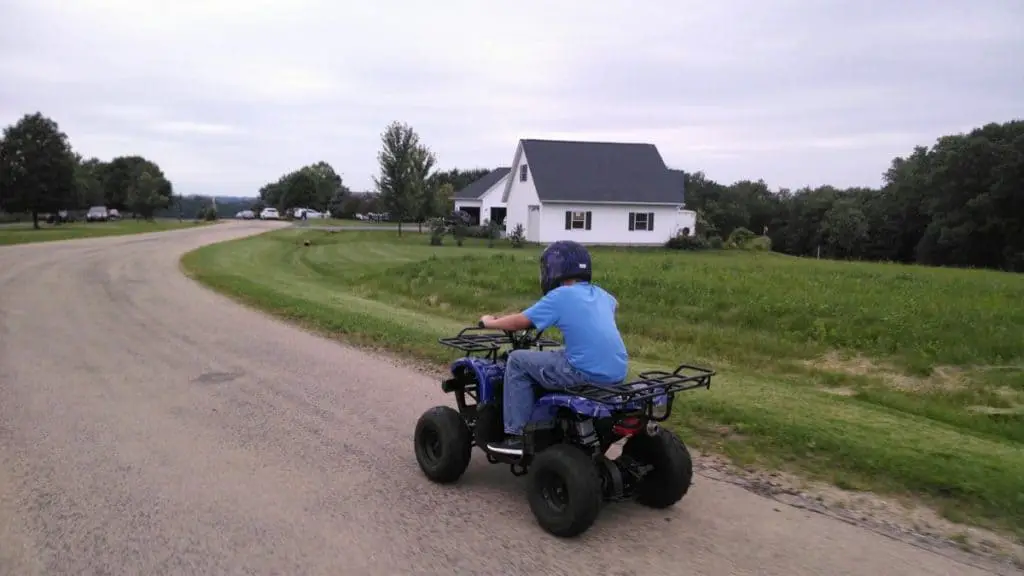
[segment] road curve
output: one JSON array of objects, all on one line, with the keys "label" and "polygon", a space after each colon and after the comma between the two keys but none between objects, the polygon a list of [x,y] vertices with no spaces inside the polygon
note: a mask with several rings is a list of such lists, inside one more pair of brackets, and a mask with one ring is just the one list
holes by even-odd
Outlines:
[{"label": "road curve", "polygon": [[277,223],[239,222],[188,230],[0,248],[0,575],[256,574],[301,575],[491,574],[798,575],[981,575],[987,572],[843,523],[767,500],[730,484],[701,478],[675,510],[656,512],[627,503],[606,508],[595,527],[581,539],[562,542],[546,535],[535,525],[518,480],[504,467],[487,465],[478,452],[463,482],[447,488],[430,484],[417,469],[411,442],[414,421],[428,406],[449,402],[432,379],[230,303],[181,275],[178,258],[192,248],[277,227]]}]

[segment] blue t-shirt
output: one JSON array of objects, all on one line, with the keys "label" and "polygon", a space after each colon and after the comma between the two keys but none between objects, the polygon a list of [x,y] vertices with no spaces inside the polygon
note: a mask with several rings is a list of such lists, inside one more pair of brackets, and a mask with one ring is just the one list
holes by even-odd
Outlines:
[{"label": "blue t-shirt", "polygon": [[595,384],[619,383],[626,378],[628,367],[628,355],[615,320],[617,301],[611,294],[599,287],[586,282],[579,282],[556,288],[523,312],[537,330],[544,330],[554,325],[563,333],[565,351],[568,362]]}]

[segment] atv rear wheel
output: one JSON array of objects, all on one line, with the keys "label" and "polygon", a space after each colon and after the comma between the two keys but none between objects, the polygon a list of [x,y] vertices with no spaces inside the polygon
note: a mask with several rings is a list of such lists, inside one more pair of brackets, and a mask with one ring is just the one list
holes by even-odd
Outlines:
[{"label": "atv rear wheel", "polygon": [[472,442],[470,430],[461,416],[457,411],[447,406],[438,406],[429,410],[422,415],[416,424],[414,442],[417,461],[424,474],[431,480],[438,483],[450,483],[459,479],[468,467],[471,459]]},{"label": "atv rear wheel", "polygon": [[638,434],[630,438],[623,448],[623,454],[641,463],[653,466],[653,470],[647,473],[636,487],[636,499],[638,503],[656,509],[662,509],[672,506],[686,494],[692,482],[693,468],[691,456],[682,441],[675,434],[661,427],[654,436]]},{"label": "atv rear wheel", "polygon": [[590,457],[575,446],[564,444],[557,444],[540,452],[531,464],[528,482],[528,498],[531,509],[541,527],[553,535],[567,538],[576,536],[584,532],[592,525],[601,509],[602,501],[601,484],[596,465]]}]

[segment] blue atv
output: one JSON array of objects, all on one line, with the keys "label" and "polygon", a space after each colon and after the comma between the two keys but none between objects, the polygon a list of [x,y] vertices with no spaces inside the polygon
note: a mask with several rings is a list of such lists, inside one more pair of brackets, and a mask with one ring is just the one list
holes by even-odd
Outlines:
[{"label": "blue atv", "polygon": [[[530,507],[541,527],[557,537],[574,537],[591,527],[604,502],[634,499],[639,503],[656,509],[671,507],[687,493],[692,479],[692,460],[686,447],[676,435],[657,424],[669,418],[676,392],[698,388],[710,388],[713,371],[684,364],[672,372],[656,371],[641,373],[638,379],[609,388],[587,385],[556,392],[535,386],[536,406],[524,433],[524,454],[513,456],[489,451],[488,444],[504,439],[502,388],[506,363],[510,350],[557,347],[561,344],[535,331],[507,332],[476,327],[463,329],[457,336],[439,339],[440,343],[466,353],[451,364],[451,377],[443,381],[442,390],[454,394],[458,410],[441,405],[426,411],[416,423],[414,443],[417,460],[424,474],[435,483],[455,483],[469,466],[473,445],[484,451],[490,464],[508,464],[516,477],[529,473],[527,493]],[[611,445],[627,438],[620,457],[610,460],[605,454]]]}]

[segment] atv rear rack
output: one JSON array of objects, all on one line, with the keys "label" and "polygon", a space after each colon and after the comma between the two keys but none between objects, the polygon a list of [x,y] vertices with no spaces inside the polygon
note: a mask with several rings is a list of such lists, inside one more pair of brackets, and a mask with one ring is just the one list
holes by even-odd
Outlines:
[{"label": "atv rear rack", "polygon": [[711,377],[715,375],[715,371],[708,369],[684,364],[679,366],[672,372],[654,370],[640,373],[638,379],[620,384],[605,386],[587,384],[566,389],[566,393],[613,407],[650,400],[656,397],[698,388],[710,389]]}]

